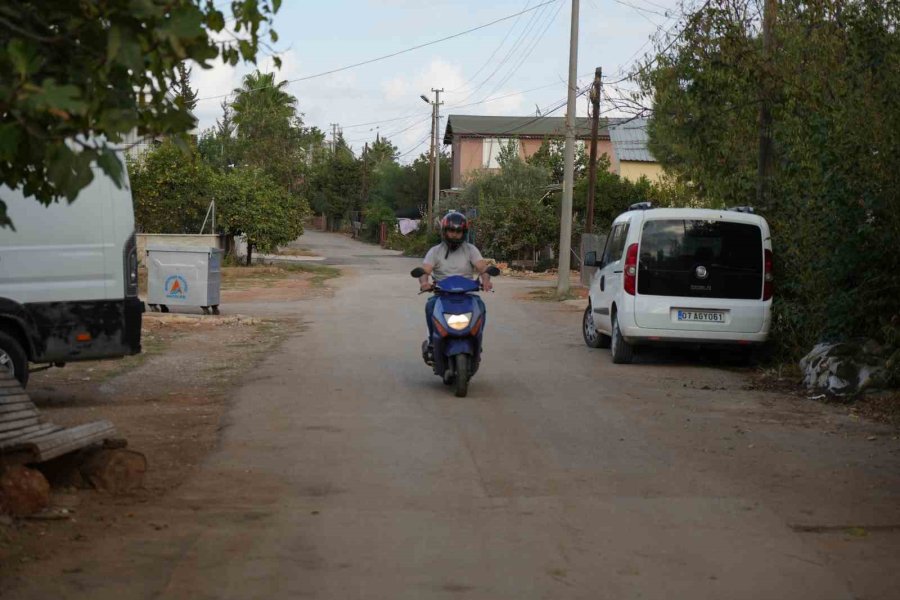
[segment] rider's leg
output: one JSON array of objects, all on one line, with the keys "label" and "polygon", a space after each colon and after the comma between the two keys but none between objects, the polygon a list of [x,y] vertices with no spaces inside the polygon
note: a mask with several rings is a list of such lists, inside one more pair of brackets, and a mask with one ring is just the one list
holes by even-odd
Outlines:
[{"label": "rider's leg", "polygon": [[434,361],[433,352],[433,343],[432,339],[433,333],[433,322],[432,317],[437,296],[432,296],[427,300],[425,311],[428,330],[428,337],[423,346],[423,358],[427,364],[432,365]]},{"label": "rider's leg", "polygon": [[432,343],[433,329],[433,313],[435,304],[437,300],[437,296],[432,296],[427,300],[425,310],[427,327],[428,329],[428,339],[430,345]]}]

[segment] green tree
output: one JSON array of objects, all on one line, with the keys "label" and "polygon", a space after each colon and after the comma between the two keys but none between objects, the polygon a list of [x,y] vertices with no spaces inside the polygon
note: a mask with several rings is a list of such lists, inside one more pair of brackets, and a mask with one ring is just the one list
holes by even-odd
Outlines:
[{"label": "green tree", "polygon": [[301,167],[303,160],[300,137],[302,124],[297,112],[297,99],[285,90],[288,81],[276,81],[275,74],[256,71],[245,76],[241,87],[234,90],[236,95],[231,107],[236,128],[236,149],[241,165],[264,170],[275,180],[285,186],[288,191],[294,191],[301,176]]},{"label": "green tree", "polygon": [[475,175],[460,197],[461,208],[477,208],[477,217],[474,222],[477,243],[485,254],[500,259],[523,259],[533,260],[541,249],[554,242],[559,230],[559,218],[549,198],[550,173],[546,169],[526,163],[517,157],[505,161],[498,173],[484,172]]},{"label": "green tree", "polygon": [[374,165],[378,165],[385,162],[395,162],[397,158],[398,150],[388,139],[378,136],[369,148],[368,153],[368,160]]},{"label": "green tree", "polygon": [[192,72],[192,68],[186,66],[185,62],[180,62],[176,69],[176,76],[172,86],[178,102],[188,110],[193,111],[197,104],[198,94],[190,85],[190,79]]},{"label": "green tree", "polygon": [[[210,68],[218,57],[233,65],[242,60],[254,60],[266,33],[273,42],[278,37],[269,27],[281,0],[234,0],[229,26],[237,35],[220,41],[216,35],[225,28],[226,17],[213,2],[204,0],[172,0],[167,2],[120,0],[98,2],[44,1],[25,0],[0,6],[0,142],[0,183],[22,190],[45,204],[64,197],[71,201],[93,179],[92,164],[97,164],[119,184],[124,170],[112,147],[133,130],[140,135],[182,135],[193,127],[193,119],[183,101],[169,92],[178,66],[190,58],[202,68]],[[0,226],[11,226],[4,203],[0,198]],[[175,142],[187,145],[186,137],[177,137]]]},{"label": "green tree", "polygon": [[310,169],[306,192],[315,211],[326,216],[330,227],[335,228],[344,220],[348,218],[350,211],[360,207],[360,199],[362,162],[355,157],[340,135],[333,150],[324,153]]},{"label": "green tree", "polygon": [[766,202],[758,207],[771,225],[776,259],[776,337],[785,357],[796,357],[821,338],[865,336],[887,339],[886,329],[892,316],[900,313],[900,253],[883,251],[900,240],[900,135],[900,0],[791,0],[780,2],[774,31],[776,51],[771,58],[765,57],[756,18],[762,4],[757,0],[722,0],[707,4],[689,19],[683,34],[646,63],[639,76],[644,91],[656,99],[649,129],[651,150],[669,171],[692,187],[698,197],[711,204],[755,204],[759,102],[765,98],[771,105],[775,168]]},{"label": "green tree", "polygon": [[133,197],[136,226],[140,231],[156,233],[199,233],[208,205],[212,198],[210,187],[214,171],[200,157],[195,147],[191,145],[187,154],[171,140],[167,140],[128,164]]},{"label": "green tree", "polygon": [[294,240],[303,233],[303,221],[308,215],[308,208],[305,202],[292,195],[263,171],[256,169],[234,169],[215,175],[212,187],[217,203],[217,212],[223,228],[229,235],[245,235],[247,244],[247,265],[251,264],[253,251],[268,252]]},{"label": "green tree", "polygon": [[236,127],[233,121],[233,114],[229,104],[223,100],[221,107],[223,111],[223,116],[216,120],[216,126],[206,130],[202,133],[198,142],[198,150],[204,161],[219,170],[236,166],[237,159],[234,136]]},{"label": "green tree", "polygon": [[[551,180],[555,183],[562,184],[564,177],[564,158],[565,140],[554,138],[545,138],[538,150],[526,159],[527,163],[547,169],[551,175]],[[576,145],[574,169],[574,178],[576,182],[587,174],[589,157],[586,153],[584,144]]]}]

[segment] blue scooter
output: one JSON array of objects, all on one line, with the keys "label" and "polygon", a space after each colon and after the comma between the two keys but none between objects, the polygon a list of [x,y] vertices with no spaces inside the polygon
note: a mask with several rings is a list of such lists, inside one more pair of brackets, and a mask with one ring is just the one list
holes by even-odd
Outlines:
[{"label": "blue scooter", "polygon": [[[450,276],[434,284],[433,291],[438,297],[433,310],[433,333],[432,337],[434,374],[441,377],[445,385],[455,385],[455,396],[464,398],[467,394],[469,380],[477,371],[480,364],[485,317],[472,294],[481,290],[481,282],[461,276]],[[411,271],[411,277],[418,278],[426,273],[419,267]],[[501,270],[491,265],[486,272],[492,276],[498,276]]]}]

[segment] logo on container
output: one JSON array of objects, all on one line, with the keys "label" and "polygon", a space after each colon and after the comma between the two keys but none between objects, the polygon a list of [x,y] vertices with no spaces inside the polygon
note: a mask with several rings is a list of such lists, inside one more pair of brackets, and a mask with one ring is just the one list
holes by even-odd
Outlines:
[{"label": "logo on container", "polygon": [[167,298],[178,299],[186,299],[188,291],[188,286],[185,278],[180,275],[173,275],[168,277],[165,283],[165,295]]}]

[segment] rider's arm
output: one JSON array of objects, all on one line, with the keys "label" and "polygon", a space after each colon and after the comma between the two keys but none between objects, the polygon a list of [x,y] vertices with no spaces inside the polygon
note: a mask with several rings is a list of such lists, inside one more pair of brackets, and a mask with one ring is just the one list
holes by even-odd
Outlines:
[{"label": "rider's arm", "polygon": [[492,285],[490,282],[490,275],[486,272],[490,264],[487,260],[481,259],[476,261],[474,265],[479,275],[482,285],[486,291],[491,291]]},{"label": "rider's arm", "polygon": [[425,272],[426,273],[419,277],[420,286],[420,290],[425,290],[431,287],[430,278],[431,274],[433,270],[433,265],[428,263],[423,263],[422,267]]}]

